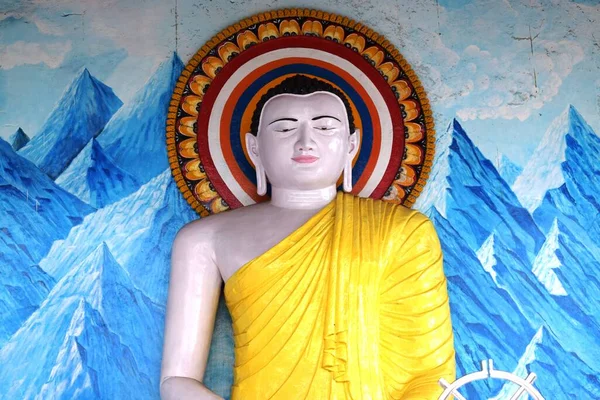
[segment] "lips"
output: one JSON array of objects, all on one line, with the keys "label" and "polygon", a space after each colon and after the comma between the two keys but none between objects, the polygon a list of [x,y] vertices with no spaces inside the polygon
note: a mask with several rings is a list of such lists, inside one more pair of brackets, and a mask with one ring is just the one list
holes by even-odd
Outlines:
[{"label": "lips", "polygon": [[301,156],[292,157],[292,160],[299,163],[311,163],[315,162],[320,158],[315,156],[309,155],[299,155]]}]

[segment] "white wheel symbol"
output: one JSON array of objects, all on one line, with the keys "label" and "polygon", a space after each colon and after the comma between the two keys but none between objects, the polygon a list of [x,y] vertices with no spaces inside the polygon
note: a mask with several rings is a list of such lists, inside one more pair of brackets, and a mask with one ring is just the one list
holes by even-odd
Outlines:
[{"label": "white wheel symbol", "polygon": [[453,396],[458,400],[467,400],[457,390],[467,384],[476,381],[490,378],[510,381],[518,385],[515,393],[510,398],[510,400],[518,400],[522,394],[527,393],[535,400],[544,400],[544,398],[532,384],[535,380],[537,376],[532,372],[524,379],[511,373],[494,369],[493,364],[493,359],[481,361],[482,367],[481,371],[471,373],[464,376],[449,384],[444,378],[439,380],[439,383],[445,390],[437,400],[445,400]]}]

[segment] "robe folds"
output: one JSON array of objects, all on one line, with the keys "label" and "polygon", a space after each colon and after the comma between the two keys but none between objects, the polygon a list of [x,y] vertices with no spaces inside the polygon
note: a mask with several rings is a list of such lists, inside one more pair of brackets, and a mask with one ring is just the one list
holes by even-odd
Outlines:
[{"label": "robe folds", "polygon": [[225,299],[233,320],[235,351],[234,382],[231,399],[249,400],[254,399],[437,399],[442,390],[437,381],[442,377],[452,383],[455,375],[454,347],[448,299],[439,241],[431,222],[419,212],[385,202],[338,193],[337,198],[317,213],[302,226],[265,253],[247,263],[225,283]]}]

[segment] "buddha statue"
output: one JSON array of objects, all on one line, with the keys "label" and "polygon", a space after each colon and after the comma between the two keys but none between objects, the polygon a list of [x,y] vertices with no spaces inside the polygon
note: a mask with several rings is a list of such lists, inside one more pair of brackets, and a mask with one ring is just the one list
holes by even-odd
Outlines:
[{"label": "buddha statue", "polygon": [[[360,198],[346,193],[352,189],[352,163],[361,142],[345,95],[326,82],[296,74],[268,91],[258,103],[251,131],[245,137],[249,157],[255,166],[258,192],[264,195],[270,182],[270,200],[195,221],[180,229],[173,246],[161,380],[161,399],[219,399],[202,384],[209,351],[216,310],[223,282],[225,299],[233,321],[235,360],[232,399],[435,399],[441,394],[440,377],[453,382],[455,371],[453,338],[440,245],[431,221],[417,211],[378,200]],[[344,192],[336,192],[341,174]]]}]

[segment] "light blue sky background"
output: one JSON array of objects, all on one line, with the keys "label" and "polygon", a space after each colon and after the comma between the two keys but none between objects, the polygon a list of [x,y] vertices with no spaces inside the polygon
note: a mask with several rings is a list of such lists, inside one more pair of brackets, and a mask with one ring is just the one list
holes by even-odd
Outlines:
[{"label": "light blue sky background", "polygon": [[176,49],[184,63],[213,35],[230,24],[258,12],[285,7],[305,7],[334,12],[361,21],[387,37],[402,53],[419,75],[432,102],[438,130],[442,130],[455,115],[482,151],[492,159],[501,151],[522,166],[528,159],[550,122],[570,104],[574,105],[598,133],[600,129],[600,18],[600,1],[496,0],[481,1],[451,0],[386,1],[366,3],[360,0],[322,2],[318,1],[216,0],[144,0],[14,1],[0,0],[0,136],[6,138],[20,126],[30,136],[35,135],[65,88],[82,67],[87,67],[94,76],[109,85],[123,101],[127,102],[157,66]]}]

